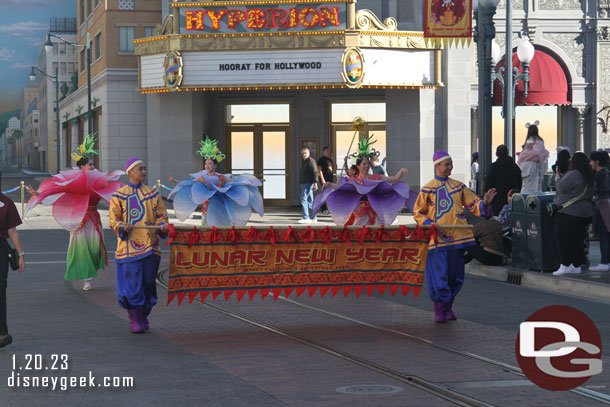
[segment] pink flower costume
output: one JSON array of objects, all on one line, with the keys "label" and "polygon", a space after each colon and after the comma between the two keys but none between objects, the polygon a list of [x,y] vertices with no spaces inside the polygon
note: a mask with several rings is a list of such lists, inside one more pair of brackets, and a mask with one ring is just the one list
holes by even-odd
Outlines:
[{"label": "pink flower costume", "polygon": [[108,265],[107,254],[103,239],[102,226],[100,216],[97,210],[97,205],[102,198],[109,203],[112,194],[124,184],[118,181],[124,171],[114,171],[109,174],[95,170],[87,171],[78,169],[63,171],[42,182],[36,194],[31,197],[26,208],[25,215],[38,204],[53,205],[53,217],[62,227],[70,232],[70,239],[67,257],[67,266],[65,279],[69,280],[93,278],[97,276],[97,269],[103,269]]}]

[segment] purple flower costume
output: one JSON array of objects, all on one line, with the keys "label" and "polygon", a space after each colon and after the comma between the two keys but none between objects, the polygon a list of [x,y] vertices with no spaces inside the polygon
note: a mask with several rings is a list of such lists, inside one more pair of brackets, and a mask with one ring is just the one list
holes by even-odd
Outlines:
[{"label": "purple flower costume", "polygon": [[[315,198],[313,209],[314,216],[322,206],[326,204],[336,225],[345,225],[352,214],[356,211],[355,225],[371,224],[388,225],[393,223],[397,215],[405,206],[412,209],[417,195],[410,193],[408,185],[402,181],[391,184],[384,180],[352,179],[343,176],[339,184],[327,188]],[[369,222],[369,216],[359,216],[357,210],[363,197],[367,199],[374,214],[374,221]]]}]

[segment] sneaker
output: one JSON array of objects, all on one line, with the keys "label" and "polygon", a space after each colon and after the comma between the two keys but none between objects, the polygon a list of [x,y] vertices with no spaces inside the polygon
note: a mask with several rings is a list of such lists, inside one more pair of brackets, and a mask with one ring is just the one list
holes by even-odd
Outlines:
[{"label": "sneaker", "polygon": [[581,266],[577,267],[575,267],[572,265],[569,266],[572,268],[569,274],[580,274],[582,273],[582,269]]},{"label": "sneaker", "polygon": [[12,343],[12,336],[8,334],[4,334],[6,335],[0,335],[0,348],[2,348]]},{"label": "sneaker", "polygon": [[300,219],[299,218],[298,223],[303,224],[312,222],[310,220],[310,219]]},{"label": "sneaker", "polygon": [[559,276],[571,273],[573,269],[573,267],[572,265],[568,266],[564,266],[562,263],[559,268],[559,269],[552,273],[554,274],[552,275]]},{"label": "sneaker", "polygon": [[599,265],[591,267],[588,269],[591,271],[601,272],[606,271],[610,271],[610,264],[602,264],[600,263]]},{"label": "sneaker", "polygon": [[83,291],[87,291],[91,290],[91,286],[90,281],[87,280],[84,282]]},{"label": "sneaker", "polygon": [[318,221],[316,216],[314,219],[310,219],[309,222],[310,223],[317,223]]}]

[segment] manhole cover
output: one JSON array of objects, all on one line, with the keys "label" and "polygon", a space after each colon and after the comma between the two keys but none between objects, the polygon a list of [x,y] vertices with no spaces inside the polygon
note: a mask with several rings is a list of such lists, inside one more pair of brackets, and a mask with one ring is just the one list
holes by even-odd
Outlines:
[{"label": "manhole cover", "polygon": [[401,387],[388,385],[364,384],[360,385],[354,385],[341,387],[336,389],[337,392],[347,394],[359,394],[363,395],[380,394],[384,394],[397,393],[403,390]]}]

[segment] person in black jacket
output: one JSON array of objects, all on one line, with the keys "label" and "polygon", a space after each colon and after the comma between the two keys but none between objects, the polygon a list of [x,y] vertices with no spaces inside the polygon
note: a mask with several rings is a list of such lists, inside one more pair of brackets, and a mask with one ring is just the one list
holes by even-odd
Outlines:
[{"label": "person in black jacket", "polygon": [[594,217],[593,221],[595,230],[599,239],[601,258],[600,264],[589,268],[590,271],[610,271],[610,171],[608,167],[610,159],[608,153],[604,151],[595,151],[590,154],[590,165],[596,174],[595,185],[595,193],[594,200],[595,204]]},{"label": "person in black jacket", "polygon": [[314,193],[318,188],[319,175],[316,161],[310,156],[310,150],[304,147],[301,151],[302,160],[300,170],[300,182],[301,190],[300,201],[303,208],[302,217],[298,222],[301,223],[308,223],[317,222],[317,218],[313,217],[313,211]]},{"label": "person in black jacket", "polygon": [[522,185],[521,170],[512,157],[508,155],[508,148],[504,145],[499,145],[496,150],[497,160],[491,164],[485,179],[485,192],[492,188],[496,189],[497,193],[491,204],[494,214],[499,214],[502,208],[507,202],[507,194],[512,189],[520,190]]}]

